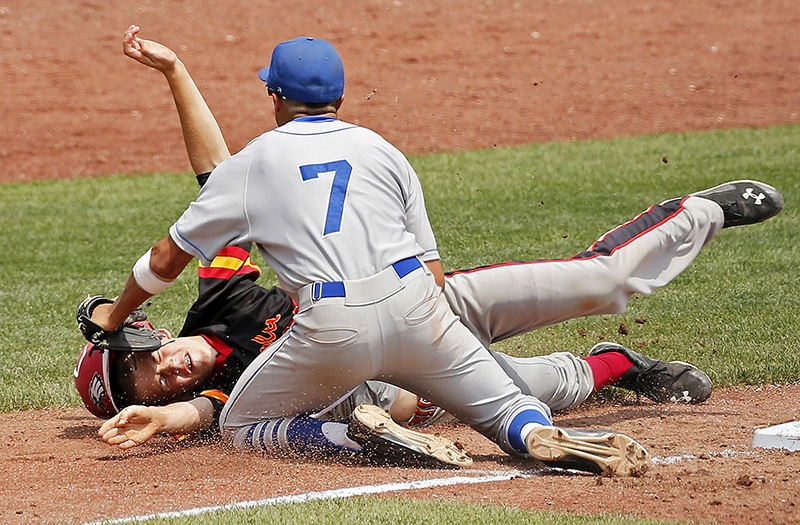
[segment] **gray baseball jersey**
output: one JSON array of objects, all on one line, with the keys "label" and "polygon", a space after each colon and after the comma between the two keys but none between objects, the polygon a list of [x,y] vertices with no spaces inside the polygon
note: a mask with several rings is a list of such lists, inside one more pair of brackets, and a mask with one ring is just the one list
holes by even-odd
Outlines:
[{"label": "gray baseball jersey", "polygon": [[427,216],[419,179],[405,157],[375,132],[328,117],[300,117],[255,139],[239,153],[219,164],[197,198],[170,230],[171,236],[183,250],[209,263],[216,253],[226,245],[249,241],[257,244],[267,262],[277,274],[281,287],[295,297],[299,288],[309,283],[359,279],[375,274],[397,261],[419,255],[423,261],[439,259],[435,239]]}]

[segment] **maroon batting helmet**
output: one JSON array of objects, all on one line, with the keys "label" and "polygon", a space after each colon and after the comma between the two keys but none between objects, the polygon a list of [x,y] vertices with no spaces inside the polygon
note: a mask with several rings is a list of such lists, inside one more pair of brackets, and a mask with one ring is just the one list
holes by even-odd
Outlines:
[{"label": "maroon batting helmet", "polygon": [[[75,384],[87,409],[95,416],[106,419],[114,416],[125,406],[122,402],[120,394],[112,382],[112,373],[114,361],[122,352],[110,350],[100,350],[91,343],[87,343],[83,348],[78,358],[74,371]],[[134,323],[134,325],[151,330],[155,329],[149,321],[145,320]],[[159,329],[165,336],[171,337],[168,331],[164,329]]]}]

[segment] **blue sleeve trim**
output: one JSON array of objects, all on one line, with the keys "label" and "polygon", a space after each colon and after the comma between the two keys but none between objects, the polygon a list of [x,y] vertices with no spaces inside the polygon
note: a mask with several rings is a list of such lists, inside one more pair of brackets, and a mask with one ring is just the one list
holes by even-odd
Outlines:
[{"label": "blue sleeve trim", "polygon": [[424,252],[424,254],[420,258],[425,262],[441,259],[438,249],[434,248],[436,249],[431,249]]},{"label": "blue sleeve trim", "polygon": [[171,229],[171,233],[174,232],[181,241],[187,245],[192,247],[195,253],[199,254],[201,259],[208,265],[213,261],[213,257],[209,258],[199,247],[192,243],[181,234],[176,224]]}]

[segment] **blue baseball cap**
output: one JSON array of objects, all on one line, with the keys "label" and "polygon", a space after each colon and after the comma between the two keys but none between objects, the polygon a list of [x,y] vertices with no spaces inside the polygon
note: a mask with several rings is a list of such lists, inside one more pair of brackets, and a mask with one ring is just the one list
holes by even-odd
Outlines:
[{"label": "blue baseball cap", "polygon": [[306,37],[299,37],[279,44],[273,50],[270,66],[264,68],[259,71],[259,78],[264,81],[270,89],[284,97],[306,103],[322,103],[337,100],[344,94],[344,70],[342,60],[333,45],[328,41]]}]

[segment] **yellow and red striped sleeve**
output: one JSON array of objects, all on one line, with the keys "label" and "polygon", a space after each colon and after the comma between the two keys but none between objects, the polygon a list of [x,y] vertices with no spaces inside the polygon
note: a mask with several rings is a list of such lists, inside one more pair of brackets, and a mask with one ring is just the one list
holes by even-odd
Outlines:
[{"label": "yellow and red striped sleeve", "polygon": [[229,246],[222,249],[208,266],[199,262],[198,269],[198,274],[199,278],[209,278],[230,279],[235,275],[244,275],[254,273],[256,278],[261,275],[261,271],[260,267],[251,261],[249,251],[237,246]]},{"label": "yellow and red striped sleeve", "polygon": [[222,402],[223,403],[227,402],[229,396],[224,392],[220,390],[214,389],[209,389],[201,392],[198,394],[200,395],[212,398]]}]

